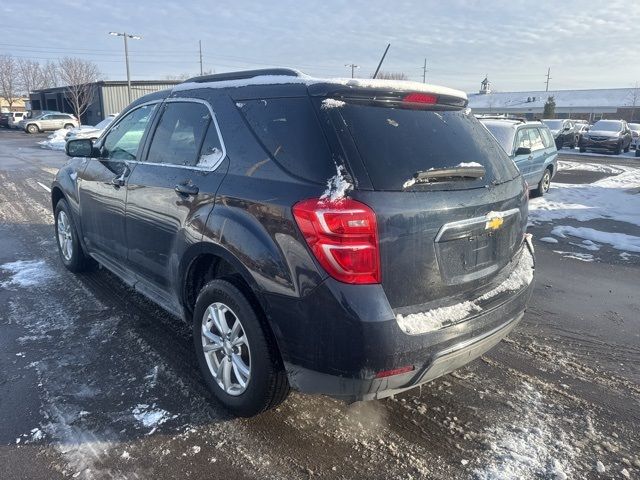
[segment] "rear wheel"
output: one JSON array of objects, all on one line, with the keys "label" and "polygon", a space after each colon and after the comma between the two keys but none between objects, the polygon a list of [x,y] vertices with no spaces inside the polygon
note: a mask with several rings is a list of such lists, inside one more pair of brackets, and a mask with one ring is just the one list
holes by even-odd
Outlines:
[{"label": "rear wheel", "polygon": [[242,291],[229,281],[223,280],[213,280],[204,286],[197,298],[193,319],[193,338],[199,364],[207,385],[214,395],[227,409],[240,416],[252,416],[275,407],[287,397],[290,387],[275,344],[260,320],[259,313]]},{"label": "rear wheel", "polygon": [[622,143],[618,143],[613,153],[616,155],[619,155],[622,151]]},{"label": "rear wheel", "polygon": [[38,126],[34,124],[29,124],[26,128],[26,129],[28,133],[33,134],[38,133],[40,130]]},{"label": "rear wheel", "polygon": [[86,270],[89,263],[89,259],[85,254],[80,244],[78,235],[67,201],[63,199],[57,203],[55,210],[55,225],[56,237],[60,258],[67,269],[73,272],[80,272]]},{"label": "rear wheel", "polygon": [[70,130],[74,128],[74,125],[72,124],[65,124],[64,127],[64,129]]},{"label": "rear wheel", "polygon": [[541,197],[549,191],[551,179],[551,172],[550,168],[546,168],[544,172],[542,177],[536,189],[532,192],[534,197]]}]

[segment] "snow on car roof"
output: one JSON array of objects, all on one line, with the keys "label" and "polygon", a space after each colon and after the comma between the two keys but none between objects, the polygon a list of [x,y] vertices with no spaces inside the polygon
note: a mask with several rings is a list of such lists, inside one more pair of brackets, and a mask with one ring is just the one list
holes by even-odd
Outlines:
[{"label": "snow on car roof", "polygon": [[403,91],[427,92],[439,95],[447,95],[467,99],[466,92],[446,87],[410,81],[378,79],[327,78],[315,78],[299,72],[299,76],[283,75],[259,75],[254,77],[235,80],[226,80],[206,82],[187,82],[174,86],[172,92],[206,88],[235,88],[254,85],[285,84],[302,84],[306,85],[321,84],[331,84],[356,87],[388,89]]}]

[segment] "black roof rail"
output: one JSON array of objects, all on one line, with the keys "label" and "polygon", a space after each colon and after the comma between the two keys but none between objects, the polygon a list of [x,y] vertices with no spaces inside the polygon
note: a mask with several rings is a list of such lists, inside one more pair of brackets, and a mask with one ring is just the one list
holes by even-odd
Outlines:
[{"label": "black roof rail", "polygon": [[285,68],[270,68],[266,69],[246,70],[245,71],[231,72],[193,77],[184,81],[184,83],[191,82],[199,83],[225,81],[246,79],[261,76],[286,76],[297,77],[301,76],[301,72],[293,69]]}]

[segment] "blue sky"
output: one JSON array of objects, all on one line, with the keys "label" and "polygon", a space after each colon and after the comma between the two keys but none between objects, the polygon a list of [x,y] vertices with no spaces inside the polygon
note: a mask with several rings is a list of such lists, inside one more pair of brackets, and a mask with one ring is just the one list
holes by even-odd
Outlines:
[{"label": "blue sky", "polygon": [[521,0],[499,1],[384,1],[364,0],[311,2],[288,0],[265,2],[234,0],[172,0],[91,1],[85,0],[28,0],[0,3],[0,18],[4,18],[0,43],[0,53],[46,61],[64,56],[80,56],[95,61],[107,79],[125,79],[122,39],[108,35],[108,31],[126,31],[143,36],[142,40],[130,42],[132,79],[162,79],[169,75],[198,74],[198,39],[203,41],[204,69],[220,72],[269,66],[293,66],[315,76],[349,76],[351,71],[343,65],[354,62],[362,67],[355,74],[366,78],[372,74],[387,42],[392,43],[383,70],[403,72],[412,79],[421,81],[423,60],[427,58],[427,81],[469,91],[476,91],[487,73],[495,89],[504,91],[543,89],[547,67],[551,67],[551,89],[629,87],[640,81],[640,56],[637,51],[640,34],[640,9],[635,1],[527,1]]}]

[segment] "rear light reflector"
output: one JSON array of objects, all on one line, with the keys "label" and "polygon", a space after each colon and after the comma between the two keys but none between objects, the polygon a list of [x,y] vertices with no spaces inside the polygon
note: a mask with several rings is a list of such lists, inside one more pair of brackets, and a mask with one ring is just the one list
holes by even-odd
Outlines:
[{"label": "rear light reflector", "polygon": [[432,94],[416,92],[406,95],[403,99],[403,103],[410,103],[431,104],[437,104],[437,96]]},{"label": "rear light reflector", "polygon": [[375,377],[376,378],[383,378],[406,373],[413,371],[415,367],[412,365],[408,366],[400,367],[399,368],[383,371],[377,373]]},{"label": "rear light reflector", "polygon": [[314,256],[331,277],[342,282],[353,284],[374,284],[381,282],[377,225],[375,212],[365,204],[351,199],[342,199],[334,202],[318,199],[308,199],[295,204],[292,209],[295,220]]}]

